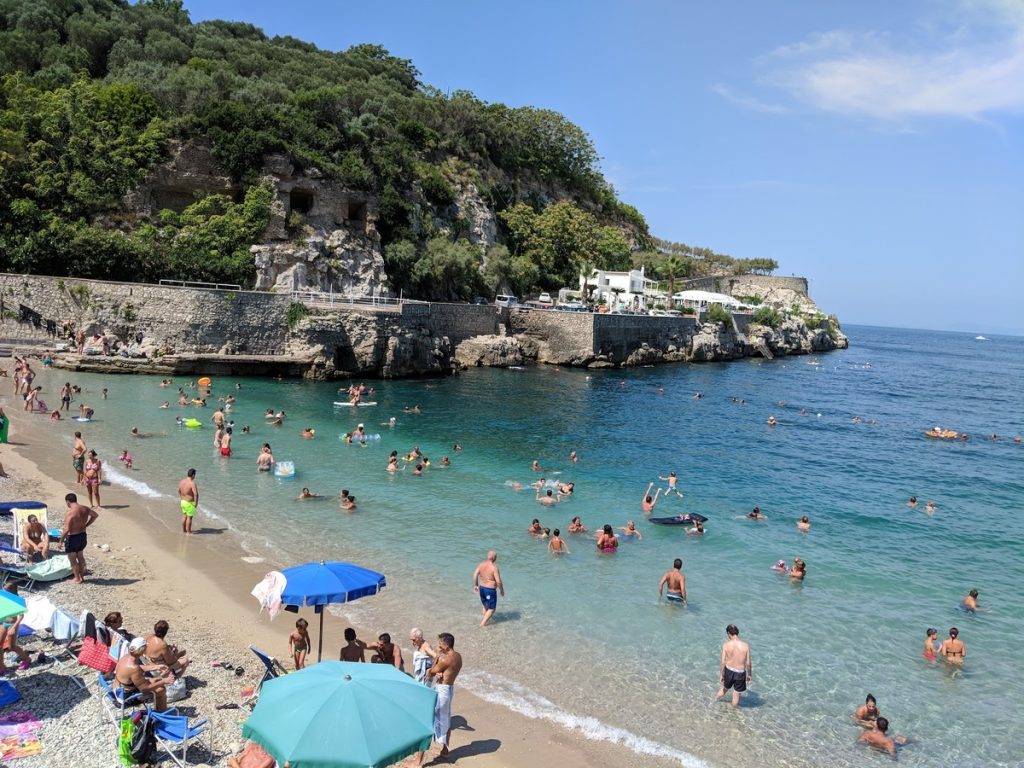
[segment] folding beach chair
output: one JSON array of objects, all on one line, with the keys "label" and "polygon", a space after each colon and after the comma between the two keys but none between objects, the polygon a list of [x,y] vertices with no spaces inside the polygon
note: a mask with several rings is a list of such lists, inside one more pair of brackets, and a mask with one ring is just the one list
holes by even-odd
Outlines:
[{"label": "folding beach chair", "polygon": [[10,580],[24,586],[27,591],[31,592],[37,582],[49,582],[63,580],[72,574],[73,570],[68,556],[64,554],[56,554],[45,560],[25,566],[0,566],[0,588]]},{"label": "folding beach chair", "polygon": [[249,648],[254,653],[264,666],[265,670],[263,675],[257,686],[257,692],[262,685],[267,681],[278,677],[287,674],[287,670],[274,658],[254,647]]},{"label": "folding beach chair", "polygon": [[[179,714],[177,708],[172,708],[162,712],[150,710],[149,714],[154,724],[154,733],[158,746],[170,756],[173,762],[181,768],[187,765],[187,755],[189,747],[195,742],[204,747],[213,761],[212,728],[206,719],[190,725],[188,717]],[[175,753],[175,749],[180,749],[180,758]],[[206,744],[200,737],[206,734]]]},{"label": "folding beach chair", "polygon": [[126,709],[145,705],[145,693],[137,692],[125,697],[123,688],[115,688],[113,683],[105,678],[102,673],[97,673],[97,680],[101,702],[112,724],[119,727],[120,721],[124,718]]},{"label": "folding beach chair", "polygon": [[242,703],[245,705],[250,705],[254,706],[259,697],[262,686],[266,681],[279,677],[287,673],[287,670],[274,658],[250,645],[250,650],[256,655],[264,667],[264,671],[262,676],[251,695],[245,697]]},{"label": "folding beach chair", "polygon": [[43,526],[49,532],[48,522],[47,518],[48,510],[45,505],[39,506],[26,507],[28,508],[16,507],[11,509],[14,527],[13,534],[13,548],[20,553],[22,544],[21,539],[22,530],[29,517],[34,515]]},{"label": "folding beach chair", "polygon": [[34,589],[35,583],[35,579],[27,570],[25,566],[5,565],[0,565],[0,589],[10,581],[19,585],[19,588],[23,587],[26,591],[30,592]]},{"label": "folding beach chair", "polygon": [[69,676],[73,682],[83,690],[87,689],[86,683],[77,674],[79,666],[75,653],[71,650],[70,645],[81,637],[81,625],[78,619],[62,609],[55,609],[52,615],[49,626],[52,642],[57,648],[50,656],[62,670],[72,672]]}]

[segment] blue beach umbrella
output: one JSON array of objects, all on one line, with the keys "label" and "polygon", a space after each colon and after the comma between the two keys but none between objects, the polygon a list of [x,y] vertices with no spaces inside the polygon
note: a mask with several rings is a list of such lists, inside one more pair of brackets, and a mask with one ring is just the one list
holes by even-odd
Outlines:
[{"label": "blue beach umbrella", "polygon": [[265,682],[258,703],[243,727],[243,736],[259,744],[281,765],[287,764],[292,768],[380,768],[393,764],[414,753],[428,749],[431,741],[436,693],[390,665],[329,661]]},{"label": "blue beach umbrella", "polygon": [[281,571],[287,581],[281,596],[281,604],[288,606],[313,606],[320,615],[320,633],[318,647],[318,662],[322,657],[323,629],[323,607],[328,604],[349,602],[364,597],[374,595],[387,586],[384,574],[350,563],[321,561],[293,567]]}]

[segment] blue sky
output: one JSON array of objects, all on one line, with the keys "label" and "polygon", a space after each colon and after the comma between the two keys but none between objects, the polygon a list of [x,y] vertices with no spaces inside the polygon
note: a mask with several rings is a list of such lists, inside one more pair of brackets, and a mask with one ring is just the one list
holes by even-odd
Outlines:
[{"label": "blue sky", "polygon": [[696,0],[594,1],[371,0],[364,2],[185,0],[193,20],[220,18],[253,22],[270,34],[291,35],[335,51],[363,41],[377,43],[416,64],[424,82],[442,89],[467,89],[486,101],[552,108],[587,130],[603,159],[603,169],[623,199],[639,207],[657,237],[704,246],[739,257],[772,257],[781,264],[778,274],[807,275],[817,303],[849,323],[1024,334],[1024,133],[1024,0],[864,0],[846,3],[799,0],[705,2]]}]

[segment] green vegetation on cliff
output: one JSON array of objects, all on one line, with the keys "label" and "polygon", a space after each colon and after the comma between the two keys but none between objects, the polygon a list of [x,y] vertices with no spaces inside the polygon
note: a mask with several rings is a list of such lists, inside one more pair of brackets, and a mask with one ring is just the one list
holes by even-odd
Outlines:
[{"label": "green vegetation on cliff", "polygon": [[[169,277],[250,283],[254,270],[248,250],[267,224],[272,191],[257,182],[266,153],[285,152],[299,165],[379,196],[379,231],[395,287],[433,298],[461,297],[504,284],[520,290],[571,284],[582,261],[609,268],[629,266],[629,243],[647,245],[647,225],[636,209],[620,202],[599,171],[597,154],[586,133],[560,115],[547,110],[484,103],[467,92],[444,93],[421,83],[414,65],[374,45],[360,45],[335,54],[290,37],[268,37],[254,25],[216,21],[193,24],[178,0],[150,0],[131,5],[121,0],[0,0],[0,270],[130,279]],[[243,201],[212,194],[179,213],[166,211],[154,221],[140,220],[121,201],[168,154],[171,140],[201,140],[210,144],[215,158],[246,190]],[[456,225],[447,237],[432,229],[432,217],[450,215],[459,186],[473,183],[499,216],[508,248],[497,247],[481,273],[481,256]]]}]

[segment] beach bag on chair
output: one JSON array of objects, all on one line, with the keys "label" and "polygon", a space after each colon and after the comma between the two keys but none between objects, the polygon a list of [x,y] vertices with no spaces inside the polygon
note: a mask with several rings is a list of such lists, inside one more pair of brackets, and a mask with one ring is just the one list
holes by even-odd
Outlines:
[{"label": "beach bag on chair", "polygon": [[157,754],[157,747],[154,723],[147,709],[136,714],[132,719],[135,729],[132,739],[130,754],[134,761],[144,764],[155,762]]},{"label": "beach bag on chair", "polygon": [[109,656],[109,647],[96,641],[93,637],[85,637],[78,658],[78,662],[103,674],[109,674],[115,670],[116,662]]}]

